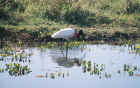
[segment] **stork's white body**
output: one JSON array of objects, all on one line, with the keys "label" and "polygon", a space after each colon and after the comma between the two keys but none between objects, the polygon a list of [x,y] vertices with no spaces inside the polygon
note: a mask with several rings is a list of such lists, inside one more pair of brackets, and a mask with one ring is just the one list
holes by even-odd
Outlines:
[{"label": "stork's white body", "polygon": [[73,37],[74,37],[75,30],[72,28],[64,28],[66,29],[61,29],[61,30],[55,33],[50,37],[54,38],[62,38],[68,40]]}]

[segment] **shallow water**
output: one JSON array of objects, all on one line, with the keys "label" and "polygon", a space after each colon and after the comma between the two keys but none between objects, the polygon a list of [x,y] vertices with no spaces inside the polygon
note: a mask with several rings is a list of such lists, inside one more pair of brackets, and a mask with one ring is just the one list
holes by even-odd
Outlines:
[{"label": "shallow water", "polygon": [[[136,74],[140,74],[140,55],[135,53],[136,52],[126,45],[127,46],[122,46],[103,44],[87,44],[84,49],[78,48],[74,48],[69,50],[68,53],[68,57],[66,60],[65,53],[66,55],[65,50],[61,50],[57,48],[53,49],[45,48],[41,49],[37,47],[31,47],[25,48],[25,52],[23,53],[32,53],[31,57],[27,57],[29,58],[31,62],[27,61],[25,63],[19,62],[21,64],[25,64],[29,67],[32,72],[29,73],[25,75],[17,76],[10,76],[7,71],[0,73],[0,88],[94,88],[92,87],[99,88],[129,88],[138,88],[140,87],[139,80],[140,82],[140,77],[134,75]],[[87,61],[85,62],[91,61],[91,68],[93,68],[93,63],[95,63],[99,65],[104,64],[104,69],[100,74],[100,75],[95,74],[91,75],[86,69],[86,72],[83,71],[82,64],[83,61]],[[128,72],[124,71],[124,64],[130,65],[130,69],[133,69],[134,66],[137,66],[139,68],[134,72],[133,76],[129,76]],[[10,60],[6,60],[4,61],[0,61],[0,66],[2,67]],[[111,76],[107,77],[106,78],[105,74],[109,74]],[[53,73],[55,77],[53,78],[51,74]],[[120,73],[116,72],[120,69]],[[60,76],[57,75],[59,74]]]}]

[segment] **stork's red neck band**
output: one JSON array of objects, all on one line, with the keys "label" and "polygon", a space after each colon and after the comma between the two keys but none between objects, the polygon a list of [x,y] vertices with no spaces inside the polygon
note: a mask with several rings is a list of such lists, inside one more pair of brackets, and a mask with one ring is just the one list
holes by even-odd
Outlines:
[{"label": "stork's red neck band", "polygon": [[78,37],[78,33],[76,31],[74,34],[75,39],[76,38]]}]

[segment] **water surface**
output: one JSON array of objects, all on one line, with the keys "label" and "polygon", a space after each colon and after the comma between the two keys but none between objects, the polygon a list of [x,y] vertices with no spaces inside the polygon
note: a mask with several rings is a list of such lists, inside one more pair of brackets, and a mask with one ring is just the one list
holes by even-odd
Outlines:
[{"label": "water surface", "polygon": [[[25,58],[29,60],[26,60],[24,63],[19,61],[14,61],[19,63],[24,66],[26,65],[30,68],[31,72],[22,75],[14,76],[9,75],[8,71],[2,72],[0,74],[0,88],[94,88],[92,87],[99,88],[129,88],[138,88],[140,87],[139,80],[140,82],[140,77],[134,75],[139,74],[140,74],[140,55],[135,53],[135,50],[132,49],[126,45],[118,46],[119,45],[99,44],[87,44],[84,49],[78,48],[69,49],[68,54],[68,58],[66,59],[65,55],[66,53],[64,48],[64,50],[60,50],[59,48],[50,49],[46,47],[42,49],[41,49],[37,47],[24,47],[24,52],[26,55],[30,54],[32,55]],[[83,69],[82,62],[84,61],[88,62],[89,60],[92,64],[91,63],[91,68],[94,68],[94,64],[98,65],[99,69],[102,63],[104,65],[104,69],[100,74],[100,75],[95,74],[91,75],[91,71],[83,71]],[[133,76],[130,76],[128,72],[124,71],[124,64],[129,65],[129,66],[132,71],[136,65],[137,66],[137,70],[133,71]],[[6,63],[10,63],[10,59],[6,59],[8,60],[0,61],[0,66],[4,68]],[[54,79],[51,74],[55,75]],[[106,77],[105,74],[109,75],[109,77]],[[118,70],[120,70],[120,73],[118,73]]]}]

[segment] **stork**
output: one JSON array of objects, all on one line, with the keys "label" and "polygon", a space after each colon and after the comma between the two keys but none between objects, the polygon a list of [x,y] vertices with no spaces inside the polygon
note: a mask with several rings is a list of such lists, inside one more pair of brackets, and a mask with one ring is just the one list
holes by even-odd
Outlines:
[{"label": "stork", "polygon": [[[77,30],[73,28],[65,28],[63,29],[62,29],[59,31],[53,34],[51,37],[56,39],[59,38],[64,39],[68,41],[71,39],[78,39],[84,36],[83,30],[81,28],[78,33]],[[68,44],[67,42],[66,49],[66,60],[67,58],[68,48]]]}]

